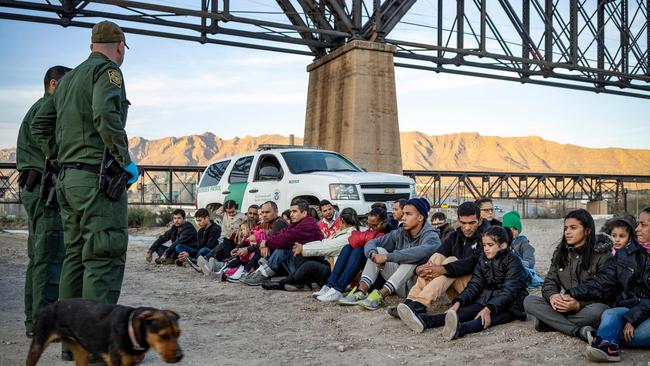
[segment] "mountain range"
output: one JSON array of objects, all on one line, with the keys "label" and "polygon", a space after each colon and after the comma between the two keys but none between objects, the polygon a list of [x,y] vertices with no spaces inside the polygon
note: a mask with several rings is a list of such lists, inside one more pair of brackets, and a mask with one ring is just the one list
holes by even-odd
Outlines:
[{"label": "mountain range", "polygon": [[[626,174],[650,175],[650,150],[613,148],[589,148],[549,141],[536,136],[512,137],[483,136],[476,133],[461,133],[442,135],[428,135],[418,132],[400,132],[403,165],[404,169],[418,170],[477,171],[512,172]],[[259,144],[287,144],[290,137],[278,135],[245,136],[225,140],[210,132],[202,134],[178,137],[169,137],[151,140],[140,137],[134,137],[129,140],[131,153],[137,163],[141,165],[203,165],[220,158],[256,150]],[[0,162],[15,162],[15,148],[0,150]],[[295,144],[302,144],[302,138],[295,138]]]}]

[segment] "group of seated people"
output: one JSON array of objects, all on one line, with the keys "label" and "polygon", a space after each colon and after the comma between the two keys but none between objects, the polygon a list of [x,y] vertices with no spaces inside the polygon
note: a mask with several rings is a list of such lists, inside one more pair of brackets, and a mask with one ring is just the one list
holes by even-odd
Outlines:
[{"label": "group of seated people", "polygon": [[[320,288],[311,295],[318,301],[375,310],[382,308],[388,296],[397,295],[405,299],[396,306],[387,308],[387,312],[415,332],[441,327],[443,337],[451,340],[498,325],[534,316],[534,329],[540,332],[556,331],[585,340],[587,359],[595,361],[620,361],[619,348],[650,348],[650,207],[643,210],[638,219],[628,214],[615,215],[597,232],[593,217],[584,208],[571,211],[564,219],[564,233],[552,256],[550,268],[543,280],[535,272],[535,249],[523,234],[522,220],[516,211],[504,213],[502,222],[494,218],[494,205],[489,199],[461,203],[457,209],[457,228],[452,228],[444,214],[437,212],[429,217],[430,205],[424,197],[395,201],[389,214],[384,204],[374,204],[362,224],[356,210],[346,208],[338,212],[329,200],[319,202],[320,216],[312,211],[307,201],[296,198],[289,207],[288,220],[279,215],[278,206],[272,201],[250,206],[245,214],[239,213],[236,201],[226,201],[220,210],[221,220],[215,223],[206,209],[198,209],[194,216],[199,230],[186,220],[184,210],[174,210],[172,227],[155,241],[146,254],[149,263],[157,253],[155,263],[187,265],[215,280],[241,283],[270,290],[311,290],[314,283]],[[431,311],[437,300],[450,307],[443,313]],[[528,288],[540,287],[542,296],[529,295]]]}]

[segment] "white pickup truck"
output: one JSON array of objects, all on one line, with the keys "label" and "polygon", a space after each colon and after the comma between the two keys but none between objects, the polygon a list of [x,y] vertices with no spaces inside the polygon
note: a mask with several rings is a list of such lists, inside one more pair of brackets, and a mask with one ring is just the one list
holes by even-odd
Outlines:
[{"label": "white pickup truck", "polygon": [[240,209],[244,210],[252,204],[260,204],[266,201],[274,201],[281,211],[289,208],[291,201],[297,198],[305,199],[310,205],[318,205],[320,200],[327,199],[340,209],[351,207],[361,215],[367,213],[374,202],[390,203],[402,198],[409,199],[415,195],[415,182],[411,179],[401,175],[373,172],[367,172],[339,153],[312,148],[276,145],[261,145],[257,151],[221,159],[209,165],[202,175],[197,196],[197,208],[204,207],[211,211],[218,209],[227,199],[234,199],[239,205]]}]

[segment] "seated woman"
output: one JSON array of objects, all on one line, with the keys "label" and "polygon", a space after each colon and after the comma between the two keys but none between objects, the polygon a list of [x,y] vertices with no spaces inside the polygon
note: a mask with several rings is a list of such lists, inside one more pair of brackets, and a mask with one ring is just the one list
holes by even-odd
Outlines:
[{"label": "seated woman", "polygon": [[602,315],[601,322],[595,337],[587,347],[586,354],[588,359],[592,361],[621,361],[619,347],[632,348],[650,348],[650,255],[645,248],[640,246],[636,238],[632,237],[629,244],[617,250],[614,260],[592,280],[568,290],[565,296],[579,301],[590,300],[600,301],[615,297],[615,307],[604,311]]},{"label": "seated woman", "polygon": [[293,247],[293,254],[298,258],[302,257],[304,259],[294,272],[290,273],[287,277],[279,281],[265,280],[262,284],[263,288],[269,290],[294,290],[307,287],[310,288],[312,283],[317,283],[320,287],[325,284],[330,274],[330,263],[326,258],[334,257],[338,256],[342,248],[346,245],[351,234],[355,231],[359,229],[358,222],[358,217],[356,211],[351,208],[344,208],[340,214],[341,226],[331,238],[327,238],[319,241],[314,241],[303,244],[296,243]]},{"label": "seated woman", "polygon": [[368,231],[358,231],[353,233],[348,240],[348,244],[341,249],[334,266],[325,284],[319,291],[312,294],[313,297],[322,302],[335,302],[342,298],[342,294],[346,289],[348,285],[359,273],[366,261],[363,249],[363,246],[370,240],[383,236],[385,232],[389,230],[389,226],[387,222],[387,214],[386,210],[380,207],[376,207],[369,212],[367,221],[368,227]]},{"label": "seated woman", "polygon": [[535,329],[541,332],[557,330],[565,334],[587,340],[589,327],[597,327],[600,321],[601,313],[610,306],[603,303],[594,303],[585,301],[579,302],[574,299],[566,300],[562,292],[574,287],[591,279],[607,266],[607,261],[612,257],[609,246],[596,245],[595,225],[592,217],[584,208],[568,212],[564,220],[564,234],[551,259],[551,265],[542,286],[542,297],[536,296],[528,296],[523,303],[527,313],[535,317]]},{"label": "seated woman", "polygon": [[510,322],[517,319],[525,321],[526,315],[523,305],[523,300],[528,294],[526,287],[526,272],[518,255],[511,250],[512,237],[506,229],[493,225],[482,234],[483,252],[475,268],[470,281],[467,286],[453,301],[452,307],[445,313],[430,315],[426,313],[416,313],[407,304],[399,304],[397,310],[400,317],[407,326],[418,333],[422,332],[426,328],[432,328],[444,326],[443,336],[449,340],[455,339],[471,333],[479,332],[491,326]]}]

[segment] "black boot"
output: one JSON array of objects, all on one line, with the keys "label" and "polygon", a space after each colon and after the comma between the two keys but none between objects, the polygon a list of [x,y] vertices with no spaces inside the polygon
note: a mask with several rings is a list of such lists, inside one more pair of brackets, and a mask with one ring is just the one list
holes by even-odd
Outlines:
[{"label": "black boot", "polygon": [[263,289],[268,290],[284,290],[284,286],[280,281],[264,280],[261,285]]}]

